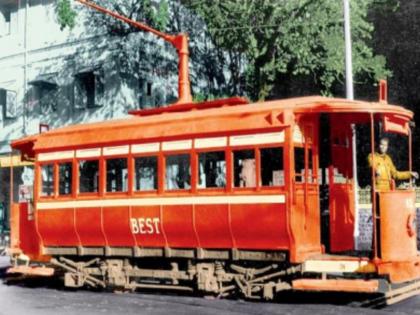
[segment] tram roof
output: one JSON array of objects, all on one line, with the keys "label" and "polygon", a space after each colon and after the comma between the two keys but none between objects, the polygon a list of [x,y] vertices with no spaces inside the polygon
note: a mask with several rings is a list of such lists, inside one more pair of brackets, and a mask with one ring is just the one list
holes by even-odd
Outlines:
[{"label": "tram roof", "polygon": [[404,120],[411,120],[413,116],[412,112],[400,106],[392,105],[386,103],[370,102],[317,96],[295,98],[253,103],[249,104],[241,98],[236,98],[184,105],[173,105],[164,109],[146,110],[144,116],[141,111],[131,112],[134,116],[126,118],[95,123],[81,124],[58,128],[50,131],[16,140],[11,143],[12,147],[33,156],[35,152],[51,151],[63,149],[89,147],[140,141],[151,141],[161,138],[180,138],[185,135],[198,135],[221,134],[231,131],[246,132],[251,124],[254,130],[276,128],[287,126],[287,121],[280,118],[285,112],[293,113],[297,115],[320,113],[347,113],[351,114],[366,113],[378,113],[395,115]]}]

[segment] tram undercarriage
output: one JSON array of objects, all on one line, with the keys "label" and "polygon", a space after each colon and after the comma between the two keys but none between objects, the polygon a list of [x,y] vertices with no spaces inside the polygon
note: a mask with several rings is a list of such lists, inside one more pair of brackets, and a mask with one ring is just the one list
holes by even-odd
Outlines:
[{"label": "tram undercarriage", "polygon": [[16,252],[12,259],[14,266],[7,271],[10,277],[18,275],[25,277],[49,277],[60,278],[66,288],[89,288],[119,292],[130,292],[152,290],[176,291],[218,298],[243,298],[251,300],[272,300],[284,293],[297,292],[334,292],[364,294],[365,298],[359,301],[352,301],[353,306],[376,307],[393,304],[420,293],[420,281],[411,281],[393,285],[387,275],[378,275],[378,268],[374,262],[365,257],[361,257],[323,254],[315,256],[301,264],[289,264],[287,260],[277,261],[228,260],[172,258],[151,257],[147,258],[119,257],[96,257],[58,256],[53,257],[48,264],[30,265],[28,258]]}]

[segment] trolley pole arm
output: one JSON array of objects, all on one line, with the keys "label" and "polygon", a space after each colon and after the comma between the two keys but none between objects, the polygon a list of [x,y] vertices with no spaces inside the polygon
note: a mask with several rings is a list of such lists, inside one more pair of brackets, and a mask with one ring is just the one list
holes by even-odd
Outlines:
[{"label": "trolley pole arm", "polygon": [[186,34],[170,35],[159,31],[139,22],[130,19],[115,12],[111,11],[92,2],[87,0],[74,0],[93,9],[122,21],[128,24],[146,32],[150,32],[170,43],[177,50],[179,61],[178,68],[179,72],[178,83],[178,99],[177,104],[183,104],[192,102],[189,74],[189,60],[188,37]]}]

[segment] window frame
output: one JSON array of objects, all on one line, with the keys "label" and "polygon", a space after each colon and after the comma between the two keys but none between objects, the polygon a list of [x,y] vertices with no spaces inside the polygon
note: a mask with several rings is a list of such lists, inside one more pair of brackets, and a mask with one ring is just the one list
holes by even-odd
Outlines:
[{"label": "window frame", "polygon": [[[129,187],[130,183],[130,179],[129,179],[132,174],[130,174],[130,166],[129,164],[130,156],[126,154],[120,154],[118,155],[101,155],[101,157],[103,161],[103,187],[102,187],[104,195],[122,195],[126,196],[130,194],[130,190]],[[107,191],[107,162],[108,160],[112,160],[114,159],[126,159],[127,163],[127,190],[125,191],[117,191],[113,192],[111,191]]]},{"label": "window frame", "polygon": [[[195,178],[196,176],[195,186],[195,190],[198,194],[203,193],[225,193],[229,191],[230,190],[228,177],[229,179],[229,174],[228,157],[229,151],[228,147],[214,147],[210,148],[202,148],[194,150],[195,156],[196,156],[195,161],[196,165],[195,166],[196,171]],[[226,166],[225,175],[226,183],[225,187],[219,188],[220,187],[216,187],[202,188],[198,187],[199,169],[199,155],[203,153],[211,153],[214,152],[223,152],[225,155],[225,160]]]},{"label": "window frame", "polygon": [[[75,172],[75,165],[74,160],[73,158],[69,158],[67,159],[63,159],[59,161],[55,161],[56,166],[57,170],[57,199],[69,199],[74,198],[76,186],[75,188],[75,180],[74,176]],[[60,180],[59,166],[60,164],[64,164],[66,163],[71,163],[72,167],[72,171],[71,188],[72,190],[70,194],[64,195],[59,194],[59,178]]]},{"label": "window frame", "polygon": [[[187,150],[165,151],[161,150],[162,164],[161,174],[162,190],[163,194],[183,194],[181,195],[190,194],[196,192],[196,177],[195,175],[196,171],[196,167],[193,167],[197,158],[194,149],[185,149]],[[166,162],[168,156],[174,156],[177,155],[188,155],[190,159],[190,188],[186,189],[176,189],[168,190],[166,187]]]},{"label": "window frame", "polygon": [[[316,161],[313,159],[315,158],[314,153],[314,147],[313,143],[294,143],[292,148],[293,152],[293,169],[292,167],[293,175],[293,180],[296,184],[300,185],[304,185],[305,183],[310,184],[318,185],[317,173],[315,169]],[[297,148],[302,148],[304,153],[304,163],[305,169],[303,173],[296,173],[296,162],[295,149]],[[311,170],[312,174],[306,174],[306,157],[308,157],[308,171]],[[301,181],[297,181],[295,177],[300,176],[304,179]],[[308,152],[311,151],[311,161],[309,161],[309,157]],[[313,167],[309,167],[309,163],[311,163]]]},{"label": "window frame", "polygon": [[[284,175],[286,181],[286,157],[285,150],[286,150],[284,142],[275,142],[273,143],[262,144],[252,145],[229,146],[230,155],[231,159],[230,164],[230,174],[228,173],[229,169],[227,166],[227,176],[229,176],[231,180],[231,191],[236,193],[259,192],[281,191],[283,192],[287,191],[286,186],[286,182],[280,186],[262,186],[261,169],[261,149],[282,148],[283,152],[282,158]],[[255,174],[256,172],[256,183],[255,187],[235,187],[234,152],[237,151],[242,151],[244,150],[254,150],[254,152],[256,167]]]},{"label": "window frame", "polygon": [[[230,146],[231,164],[231,171],[230,175],[229,175],[231,179],[230,184],[231,182],[231,188],[233,192],[254,192],[258,191],[259,181],[258,179],[259,175],[258,165],[259,160],[258,159],[259,153],[257,153],[258,149],[257,145],[242,145],[240,146]],[[256,168],[255,171],[255,186],[253,187],[236,187],[235,184],[235,158],[234,153],[237,151],[254,151],[254,156]]]},{"label": "window frame", "polygon": [[[259,153],[259,163],[257,167],[259,170],[259,189],[267,191],[274,190],[278,191],[279,190],[285,191],[286,189],[286,169],[285,164],[286,166],[285,151],[285,147],[284,143],[271,143],[269,144],[259,145],[258,144],[257,149]],[[261,149],[275,149],[277,148],[281,148],[282,150],[282,159],[283,165],[284,179],[284,183],[283,185],[275,186],[263,186],[262,184],[262,180],[261,153]]]},{"label": "window frame", "polygon": [[[94,68],[76,73],[73,77],[73,105],[75,109],[85,110],[94,109],[98,108],[103,106],[105,89],[105,74],[102,67],[94,67]],[[84,101],[84,97],[86,97],[86,101]],[[91,87],[92,89],[87,88]]]},{"label": "window frame", "polygon": [[[161,177],[162,173],[161,160],[161,151],[155,151],[157,152],[152,152],[136,153],[131,155],[132,165],[132,170],[130,173],[129,179],[131,176],[131,185],[130,183],[132,193],[134,196],[137,195],[152,195],[154,196],[160,193],[160,186],[162,181]],[[137,158],[141,158],[144,157],[156,157],[157,165],[157,174],[156,172],[157,179],[156,177],[157,183],[157,188],[152,190],[136,190],[134,186],[135,184],[135,174],[136,170],[135,165],[135,159]]]},{"label": "window frame", "polygon": [[[79,197],[97,197],[104,194],[103,170],[104,166],[103,165],[104,155],[99,155],[101,156],[89,157],[81,157],[75,158],[76,170],[76,183],[77,183],[75,188],[76,196]],[[98,191],[96,192],[80,192],[80,161],[98,161]]]},{"label": "window frame", "polygon": [[[57,180],[58,180],[56,172],[57,167],[56,166],[56,161],[50,160],[52,161],[46,161],[38,162],[38,168],[37,166],[38,172],[38,188],[39,186],[38,194],[38,198],[42,200],[49,200],[56,199],[58,194],[57,193],[58,186],[57,185]],[[42,171],[42,167],[47,165],[52,165],[53,167],[53,175],[52,177],[53,181],[52,194],[50,195],[43,195],[43,188]]]}]

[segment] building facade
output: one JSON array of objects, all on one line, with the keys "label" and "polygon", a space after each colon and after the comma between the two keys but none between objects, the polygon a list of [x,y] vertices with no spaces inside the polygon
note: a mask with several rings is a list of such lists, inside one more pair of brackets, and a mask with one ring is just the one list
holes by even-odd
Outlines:
[{"label": "building facade", "polygon": [[[45,129],[67,125],[125,117],[129,110],[163,105],[171,103],[177,99],[177,55],[172,47],[150,34],[142,33],[134,33],[126,36],[123,44],[118,36],[112,37],[99,28],[89,27],[87,9],[78,10],[77,26],[71,30],[67,29],[61,30],[56,18],[55,7],[55,0],[0,0],[0,235],[8,228],[9,188],[12,177],[14,182],[14,199],[18,199],[19,187],[30,174],[29,165],[13,164],[11,157],[10,141],[28,135],[35,134]],[[122,73],[123,63],[128,60],[119,53],[130,51],[131,47],[136,47],[135,58],[140,59],[139,64],[133,73]],[[206,86],[206,81],[196,86]],[[12,173],[9,169],[12,163],[14,167]]]}]

